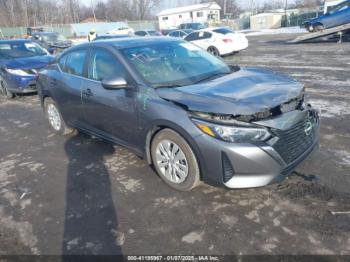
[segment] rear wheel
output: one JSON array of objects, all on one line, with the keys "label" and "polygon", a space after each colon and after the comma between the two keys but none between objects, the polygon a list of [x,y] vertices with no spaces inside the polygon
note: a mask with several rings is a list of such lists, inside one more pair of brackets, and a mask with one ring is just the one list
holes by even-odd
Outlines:
[{"label": "rear wheel", "polygon": [[216,47],[212,46],[210,46],[207,50],[208,52],[215,56],[220,56],[220,52],[219,51]]},{"label": "rear wheel", "polygon": [[74,132],[74,129],[71,128],[66,125],[55,102],[50,98],[46,98],[44,102],[44,109],[46,118],[47,118],[51,128],[56,134],[63,135],[68,135]]},{"label": "rear wheel", "polygon": [[153,164],[157,172],[164,182],[174,189],[182,191],[189,191],[199,185],[200,181],[200,172],[198,163],[195,155],[189,144],[188,144],[184,138],[174,131],[170,129],[165,129],[157,133],[152,142],[151,149]]},{"label": "rear wheel", "polygon": [[6,99],[10,99],[14,98],[14,94],[10,91],[7,88],[5,83],[1,80],[0,81],[0,91],[1,95],[5,97]]}]

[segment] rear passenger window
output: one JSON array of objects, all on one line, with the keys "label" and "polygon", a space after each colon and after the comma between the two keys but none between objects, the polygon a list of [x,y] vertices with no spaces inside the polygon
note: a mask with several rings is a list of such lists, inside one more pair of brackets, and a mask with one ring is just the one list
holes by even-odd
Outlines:
[{"label": "rear passenger window", "polygon": [[89,67],[89,72],[88,77],[93,80],[101,81],[107,78],[114,77],[121,77],[127,80],[127,75],[126,71],[123,66],[116,58],[112,53],[104,49],[99,48],[92,50],[90,62]]},{"label": "rear passenger window", "polygon": [[146,32],[142,31],[139,31],[135,33],[135,35],[142,36],[146,36]]},{"label": "rear passenger window", "polygon": [[212,34],[208,32],[199,32],[199,39],[207,39],[211,38]]},{"label": "rear passenger window", "polygon": [[194,32],[196,33],[192,33],[187,36],[186,36],[185,40],[188,41],[194,41],[199,39],[199,37],[198,32]]},{"label": "rear passenger window", "polygon": [[59,65],[61,70],[66,73],[79,76],[83,76],[84,66],[86,55],[86,50],[76,50],[78,51],[73,51],[62,57],[59,61]]}]

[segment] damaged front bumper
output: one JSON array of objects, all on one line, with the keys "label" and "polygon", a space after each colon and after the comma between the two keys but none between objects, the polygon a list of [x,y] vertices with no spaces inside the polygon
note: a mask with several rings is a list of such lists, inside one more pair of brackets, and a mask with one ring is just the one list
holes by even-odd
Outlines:
[{"label": "damaged front bumper", "polygon": [[14,92],[12,93],[20,94],[33,93],[37,92],[36,82],[37,76],[33,75],[34,76],[17,77],[19,76],[11,76],[5,79],[6,81],[6,85],[9,91]]},{"label": "damaged front bumper", "polygon": [[[196,138],[204,159],[206,174],[204,178],[208,183],[215,184],[222,184],[229,188],[251,188],[264,186],[281,181],[295,169],[318,145],[320,124],[318,113],[309,107],[307,110],[298,110],[267,120],[253,123],[268,128],[273,135],[268,141],[257,144],[252,144],[248,143],[244,144],[230,143],[218,140],[208,136],[200,136]],[[218,172],[222,175],[217,176]]]}]

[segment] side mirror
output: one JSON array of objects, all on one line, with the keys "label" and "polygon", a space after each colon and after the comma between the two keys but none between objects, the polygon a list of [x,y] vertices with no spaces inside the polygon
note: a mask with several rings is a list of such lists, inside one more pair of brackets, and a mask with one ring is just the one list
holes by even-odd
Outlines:
[{"label": "side mirror", "polygon": [[128,83],[127,82],[124,78],[120,77],[113,77],[109,78],[103,79],[101,83],[104,88],[107,89],[124,89],[128,87]]}]

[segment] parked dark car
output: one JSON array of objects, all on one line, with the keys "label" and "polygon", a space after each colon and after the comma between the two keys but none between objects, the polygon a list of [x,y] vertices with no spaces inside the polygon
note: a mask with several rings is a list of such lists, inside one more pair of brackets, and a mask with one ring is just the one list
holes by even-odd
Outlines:
[{"label": "parked dark car", "polygon": [[150,37],[143,41],[138,38],[124,38],[117,40],[98,41],[73,47],[59,56],[56,62],[41,72],[39,78],[39,94],[45,114],[53,130],[59,134],[70,134],[74,128],[129,148],[152,164],[159,175],[168,185],[179,190],[190,190],[202,181],[214,185],[224,185],[229,188],[247,188],[263,186],[282,180],[288,174],[311,152],[318,142],[319,124],[318,113],[304,102],[304,86],[286,76],[280,75],[263,69],[228,66],[224,62],[192,44],[178,39],[166,37]]},{"label": "parked dark car", "polygon": [[163,36],[166,36],[173,31],[178,30],[176,29],[161,29],[160,31]]},{"label": "parked dark car", "polygon": [[187,35],[193,32],[193,30],[189,29],[185,30],[175,30],[170,32],[167,36],[172,37],[180,38],[184,39]]},{"label": "parked dark car", "polygon": [[319,17],[310,20],[304,23],[305,28],[310,32],[314,32],[319,31],[326,29],[331,28],[342,25],[348,23],[350,23],[350,1],[344,1],[333,8],[327,13]]},{"label": "parked dark car", "polygon": [[97,35],[95,39],[93,41],[101,40],[116,39],[128,37],[130,37],[130,35],[119,35],[111,34],[107,34],[105,35]]},{"label": "parked dark car", "polygon": [[27,35],[30,36],[31,36],[35,33],[40,32],[44,32],[44,28],[42,27],[27,27]]},{"label": "parked dark car", "polygon": [[185,30],[191,30],[195,31],[198,30],[205,29],[207,26],[201,23],[183,23],[178,26],[178,29]]},{"label": "parked dark car", "polygon": [[0,42],[0,93],[7,98],[13,98],[15,94],[22,93],[31,93],[36,92],[36,82],[38,71],[54,60],[54,59],[46,50],[36,43],[29,40],[5,40]]},{"label": "parked dark car", "polygon": [[72,41],[68,40],[61,34],[54,32],[37,32],[32,34],[32,39],[48,50],[50,53],[54,53],[55,54],[63,51],[63,50],[72,46]]},{"label": "parked dark car", "polygon": [[161,36],[163,35],[159,32],[155,30],[139,30],[141,31],[136,31],[134,34],[137,36],[143,36],[141,37],[150,36]]}]

